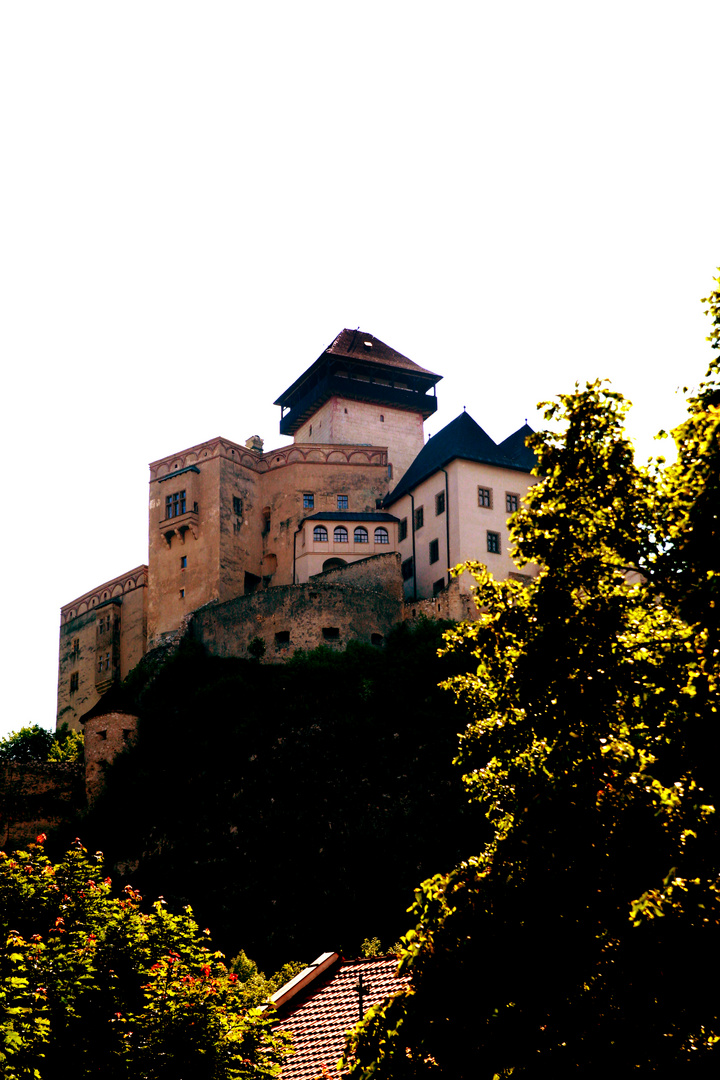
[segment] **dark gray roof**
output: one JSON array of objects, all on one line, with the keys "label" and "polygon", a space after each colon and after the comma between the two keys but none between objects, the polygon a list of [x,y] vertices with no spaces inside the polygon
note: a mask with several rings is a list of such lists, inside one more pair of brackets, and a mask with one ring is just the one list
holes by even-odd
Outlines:
[{"label": "dark gray roof", "polygon": [[498,445],[499,450],[512,461],[530,471],[534,468],[537,460],[534,451],[526,445],[527,436],[534,433],[533,429],[526,422],[524,425]]},{"label": "dark gray roof", "polygon": [[349,522],[361,521],[376,522],[398,522],[397,518],[391,514],[384,512],[365,512],[335,511],[327,512],[321,511],[303,518],[301,524],[305,521],[312,520],[340,521]]},{"label": "dark gray roof", "polygon": [[426,443],[394,490],[385,498],[384,505],[389,506],[421,482],[456,458],[529,473],[535,464],[535,454],[524,446],[524,438],[532,431],[527,424],[498,446],[467,412],[463,412]]}]

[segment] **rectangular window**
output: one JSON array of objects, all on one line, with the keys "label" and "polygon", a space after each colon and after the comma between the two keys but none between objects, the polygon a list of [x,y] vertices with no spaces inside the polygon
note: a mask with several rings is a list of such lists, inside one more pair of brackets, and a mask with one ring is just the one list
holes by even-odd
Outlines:
[{"label": "rectangular window", "polygon": [[290,642],[290,630],[275,632],[275,642],[276,648],[289,646]]},{"label": "rectangular window", "polygon": [[79,687],[79,672],[72,672],[70,679],[70,692],[72,693],[77,691]]},{"label": "rectangular window", "polygon": [[506,510],[508,514],[517,512],[519,505],[519,494],[506,492]]},{"label": "rectangular window", "polygon": [[241,497],[233,496],[233,513],[237,516],[242,516],[243,510],[243,505]]},{"label": "rectangular window", "polygon": [[401,565],[401,571],[403,580],[406,581],[413,577],[413,560],[412,557],[403,561]]},{"label": "rectangular window", "polygon": [[478,487],[478,506],[485,508],[492,508],[492,490],[484,487]]},{"label": "rectangular window", "polygon": [[180,559],[180,568],[183,570],[187,568],[187,556],[181,556]]},{"label": "rectangular window", "polygon": [[335,627],[323,627],[322,630],[323,640],[338,640],[340,636],[339,628]]},{"label": "rectangular window", "polygon": [[303,509],[314,509],[314,493],[304,493],[303,496]]},{"label": "rectangular window", "polygon": [[80,640],[74,638],[72,651],[74,656],[78,657],[80,650]]},{"label": "rectangular window", "polygon": [[433,584],[433,596],[438,595],[444,589],[445,585],[445,578],[437,579]]},{"label": "rectangular window", "polygon": [[414,526],[416,532],[423,527],[424,523],[424,507],[420,505],[415,511]]},{"label": "rectangular window", "polygon": [[442,515],[445,511],[445,491],[440,491],[442,492],[437,493],[435,499],[435,508],[436,516]]},{"label": "rectangular window", "polygon": [[429,547],[429,560],[430,564],[436,563],[439,559],[439,539],[435,539],[430,542]]},{"label": "rectangular window", "polygon": [[183,587],[179,592],[180,599],[184,599],[185,597],[185,590]]},{"label": "rectangular window", "polygon": [[171,518],[183,515],[186,511],[186,493],[185,490],[166,496],[166,518]]},{"label": "rectangular window", "polygon": [[500,554],[500,533],[488,530],[487,533],[487,550],[489,553]]},{"label": "rectangular window", "polygon": [[404,541],[407,537],[408,531],[408,521],[406,517],[400,520],[398,528],[398,542]]},{"label": "rectangular window", "polygon": [[348,495],[337,495],[337,509],[340,511],[348,510]]}]

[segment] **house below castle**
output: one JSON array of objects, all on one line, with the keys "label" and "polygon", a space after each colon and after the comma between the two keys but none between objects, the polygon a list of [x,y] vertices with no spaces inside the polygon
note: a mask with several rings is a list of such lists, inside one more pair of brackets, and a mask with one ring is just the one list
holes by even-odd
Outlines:
[{"label": "house below castle", "polygon": [[427,442],[422,423],[437,410],[436,385],[440,378],[365,332],[345,330],[275,402],[281,409],[280,432],[294,441],[270,452],[256,435],[239,444],[221,436],[150,463],[148,563],[85,593],[61,609],[57,723],[74,727],[114,683],[124,678],[148,650],[189,632],[217,655],[247,656],[249,642],[261,639],[268,659],[280,661],[296,649],[361,640],[380,645],[389,629],[400,620],[427,611],[458,618],[469,612],[469,581],[450,582],[448,568],[471,558],[485,562],[496,577],[524,576],[535,570],[515,567],[508,550],[507,520],[530,486],[534,455],[526,446],[527,424],[498,445],[464,412]]}]

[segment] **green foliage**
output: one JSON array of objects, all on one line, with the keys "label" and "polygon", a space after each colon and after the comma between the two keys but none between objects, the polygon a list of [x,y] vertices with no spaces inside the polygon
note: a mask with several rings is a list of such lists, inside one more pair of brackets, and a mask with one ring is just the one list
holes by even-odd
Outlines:
[{"label": "green foliage", "polygon": [[405,912],[419,877],[452,865],[477,847],[487,831],[483,816],[469,805],[453,761],[461,718],[451,698],[437,687],[438,679],[462,670],[462,660],[437,658],[444,625],[428,621],[399,628],[388,636],[383,650],[355,643],[342,652],[326,648],[294,657],[284,666],[209,657],[191,643],[160,667],[151,655],[151,680],[134,677],[133,711],[140,717],[137,742],[108,769],[106,791],[82,825],[82,833],[105,851],[112,864],[133,864],[133,883],[150,896],[161,891],[174,906],[191,903],[231,957],[243,945],[265,971],[275,969],[289,956],[314,957],[324,947],[357,956],[369,924],[383,941],[396,941],[404,928]]},{"label": "green foliage", "polygon": [[48,762],[82,763],[84,756],[84,738],[83,733],[70,729],[67,723],[63,723],[56,731],[48,756]]},{"label": "green foliage", "polygon": [[18,763],[43,762],[47,760],[54,741],[52,732],[36,724],[23,727],[0,740],[0,760],[9,763]]},{"label": "green foliage", "polygon": [[689,420],[677,431],[678,463],[668,470],[636,468],[622,429],[623,401],[597,382],[562,398],[545,413],[566,423],[562,435],[544,432],[534,438],[542,478],[515,519],[514,534],[520,558],[544,567],[530,587],[495,582],[482,566],[472,565],[482,617],[447,633],[447,650],[466,659],[466,671],[445,681],[467,717],[458,759],[470,799],[483,808],[493,832],[488,843],[450,872],[425,880],[415,893],[415,927],[404,936],[401,968],[411,975],[410,985],[387,1004],[374,1008],[352,1036],[348,1053],[353,1076],[375,1079],[432,1076],[488,1078],[520,1077],[716,1075],[720,1017],[713,985],[720,939],[717,814],[718,786],[718,552],[718,364],[714,361],[700,391],[689,400]]},{"label": "green foliage", "polygon": [[37,725],[26,726],[0,740],[0,762],[23,764],[23,763],[64,762],[70,763],[83,761],[83,734],[69,729],[66,722],[54,733]]},{"label": "green foliage", "polygon": [[266,645],[264,639],[259,636],[255,636],[248,642],[248,654],[255,660],[260,660],[266,654]]},{"label": "green foliage", "polygon": [[113,897],[110,878],[103,878],[102,855],[89,856],[78,840],[56,866],[44,855],[42,834],[28,850],[0,856],[0,1064],[7,1080],[79,1078],[99,1075],[137,1080],[224,1080],[276,1076],[287,1044],[283,1036],[272,1033],[272,1018],[255,1007],[259,996],[224,966],[222,955],[212,949],[208,931],[200,931],[189,910],[173,916],[159,899],[149,913],[143,912],[139,893],[127,885],[120,897]]}]

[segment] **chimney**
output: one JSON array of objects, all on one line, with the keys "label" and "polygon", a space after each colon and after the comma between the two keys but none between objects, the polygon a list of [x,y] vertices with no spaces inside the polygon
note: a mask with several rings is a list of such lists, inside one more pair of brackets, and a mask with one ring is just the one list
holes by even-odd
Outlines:
[{"label": "chimney", "polygon": [[254,452],[260,453],[262,452],[264,443],[262,438],[257,435],[251,435],[245,442],[245,447]]}]

